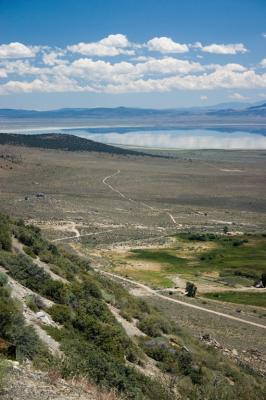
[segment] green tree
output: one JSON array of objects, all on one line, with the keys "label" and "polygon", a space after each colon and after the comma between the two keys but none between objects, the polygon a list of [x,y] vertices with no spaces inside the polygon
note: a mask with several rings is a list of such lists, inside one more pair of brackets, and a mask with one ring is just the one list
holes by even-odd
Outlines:
[{"label": "green tree", "polygon": [[197,288],[195,284],[191,282],[187,282],[186,285],[186,293],[187,291],[186,295],[189,297],[194,297],[196,296]]},{"label": "green tree", "polygon": [[224,234],[226,234],[230,231],[229,230],[228,226],[224,226],[223,230]]}]

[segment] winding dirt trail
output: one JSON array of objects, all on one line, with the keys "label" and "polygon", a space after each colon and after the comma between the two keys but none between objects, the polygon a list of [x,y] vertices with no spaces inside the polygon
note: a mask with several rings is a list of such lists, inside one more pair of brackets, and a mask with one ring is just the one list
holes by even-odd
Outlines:
[{"label": "winding dirt trail", "polygon": [[118,194],[119,194],[119,196],[128,201],[131,202],[142,204],[144,207],[148,208],[153,211],[166,214],[170,219],[172,223],[176,226],[179,226],[172,214],[170,212],[162,210],[158,208],[156,208],[144,202],[135,200],[128,197],[123,193],[117,189],[115,188],[109,183],[107,181],[112,178],[116,176],[121,173],[120,169],[119,168],[116,172],[103,178],[102,183],[105,185],[114,192]]},{"label": "winding dirt trail", "polygon": [[174,303],[180,304],[186,307],[192,308],[198,310],[221,317],[225,318],[246,324],[264,329],[266,329],[266,325],[264,325],[237,317],[217,311],[212,310],[207,308],[192,304],[185,302],[181,300],[174,299],[161,294],[154,290],[144,284],[138,282],[109,272],[96,269],[99,273],[115,278],[134,285],[139,287],[139,288],[143,289],[149,294]]}]

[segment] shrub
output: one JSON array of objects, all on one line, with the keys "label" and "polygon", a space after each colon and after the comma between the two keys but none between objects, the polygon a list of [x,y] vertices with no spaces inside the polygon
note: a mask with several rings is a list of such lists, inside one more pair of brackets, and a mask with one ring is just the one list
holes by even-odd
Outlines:
[{"label": "shrub", "polygon": [[226,234],[230,231],[229,230],[228,226],[224,226],[223,229],[223,233]]},{"label": "shrub", "polygon": [[33,359],[35,355],[37,355],[43,347],[43,346],[38,336],[32,327],[28,326],[26,326],[23,324],[14,334],[13,336],[16,347],[17,358],[20,359]]},{"label": "shrub", "polygon": [[241,239],[234,239],[232,243],[234,247],[236,247],[240,246],[245,243],[246,243],[246,241]]},{"label": "shrub", "polygon": [[28,295],[25,300],[26,305],[32,310],[32,311],[37,312],[45,307],[45,306],[41,298],[40,297],[33,294],[32,295]]},{"label": "shrub", "polygon": [[107,354],[100,350],[92,343],[88,343],[77,338],[64,343],[63,350],[69,357],[63,361],[62,372],[64,377],[70,377],[74,375],[84,375],[88,376],[99,385],[108,388],[116,388],[120,393],[124,393],[127,399],[138,400],[142,399],[153,400],[169,400],[173,398],[168,396],[163,386],[158,382],[150,378],[146,377],[134,369],[125,365],[120,362],[115,360]]},{"label": "shrub", "polygon": [[66,325],[72,322],[72,321],[74,317],[74,313],[68,306],[59,304],[56,304],[54,305],[48,309],[48,311],[54,321],[59,323],[62,324]]},{"label": "shrub", "polygon": [[5,286],[8,282],[8,278],[6,274],[1,272],[0,273],[0,287],[1,287]]},{"label": "shrub", "polygon": [[67,301],[69,293],[67,287],[60,281],[53,280],[49,278],[45,282],[43,286],[42,286],[40,290],[41,294],[55,301],[60,303],[64,303]]},{"label": "shrub", "polygon": [[144,318],[140,321],[138,323],[138,328],[143,332],[149,336],[154,337],[160,336],[162,333],[167,334],[173,333],[173,328],[169,322],[167,320],[160,316],[155,315],[151,315]]},{"label": "shrub", "polygon": [[218,240],[219,238],[219,236],[215,234],[211,233],[202,234],[198,233],[182,233],[184,234],[180,234],[180,237],[188,240],[195,241],[211,241]]},{"label": "shrub", "polygon": [[22,315],[20,309],[14,300],[10,296],[9,291],[5,288],[0,288],[0,337],[10,342],[16,346],[17,357],[21,359],[25,359],[26,358],[31,359],[41,351],[43,347],[37,335],[32,327],[25,325],[23,316]]},{"label": "shrub", "polygon": [[11,237],[10,222],[9,218],[5,216],[2,214],[0,214],[0,250],[10,251],[11,249]]},{"label": "shrub", "polygon": [[61,281],[57,281],[53,280],[47,272],[42,268],[32,262],[30,258],[22,254],[16,255],[8,254],[7,256],[0,253],[0,261],[5,268],[9,270],[10,274],[13,278],[17,280],[23,285],[34,291],[51,299],[57,302],[64,303],[68,297],[68,290],[66,286]]},{"label": "shrub", "polygon": [[31,247],[24,245],[23,248],[24,252],[28,255],[33,258],[36,258],[36,254],[34,252]]},{"label": "shrub", "polygon": [[191,354],[183,348],[178,354],[178,363],[180,371],[185,375],[189,375],[193,383],[200,383],[202,379],[202,372],[200,367],[195,364],[193,364],[193,360]]},{"label": "shrub", "polygon": [[98,284],[94,277],[92,276],[86,276],[81,284],[73,284],[72,286],[72,290],[74,294],[75,294],[77,298],[82,299],[80,298],[86,299],[90,297],[94,297],[98,299],[102,299],[102,294]]}]

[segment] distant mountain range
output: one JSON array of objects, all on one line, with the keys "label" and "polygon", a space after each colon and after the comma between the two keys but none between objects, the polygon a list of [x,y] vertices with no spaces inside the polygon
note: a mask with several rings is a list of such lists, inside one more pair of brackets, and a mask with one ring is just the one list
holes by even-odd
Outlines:
[{"label": "distant mountain range", "polygon": [[102,107],[92,108],[65,108],[43,111],[19,109],[0,109],[0,118],[49,118],[53,117],[57,118],[64,117],[64,118],[83,117],[136,117],[158,115],[174,115],[193,114],[212,115],[216,114],[231,115],[257,115],[266,116],[266,101],[252,105],[248,105],[245,103],[224,103],[213,106],[184,108],[168,109],[148,109],[124,107],[106,108]]},{"label": "distant mountain range", "polygon": [[34,121],[61,120],[70,119],[91,124],[123,124],[128,123],[142,125],[150,124],[157,125],[174,125],[180,123],[211,123],[215,122],[222,123],[238,122],[248,123],[257,122],[266,123],[266,101],[254,104],[240,103],[226,103],[215,106],[171,109],[153,109],[131,108],[126,107],[106,108],[101,107],[95,108],[65,108],[53,110],[43,111],[16,109],[0,109],[0,121],[8,122],[14,120],[24,121],[22,120]]}]

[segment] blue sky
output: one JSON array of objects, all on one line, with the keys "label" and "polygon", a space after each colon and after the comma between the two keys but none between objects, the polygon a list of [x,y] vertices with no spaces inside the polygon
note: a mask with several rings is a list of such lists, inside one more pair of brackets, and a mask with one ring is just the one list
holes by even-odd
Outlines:
[{"label": "blue sky", "polygon": [[221,102],[242,101],[252,102],[266,99],[266,0],[260,0],[156,0],[97,0],[0,0],[0,107],[47,109],[62,107],[129,106],[162,108],[213,104]]}]

